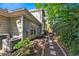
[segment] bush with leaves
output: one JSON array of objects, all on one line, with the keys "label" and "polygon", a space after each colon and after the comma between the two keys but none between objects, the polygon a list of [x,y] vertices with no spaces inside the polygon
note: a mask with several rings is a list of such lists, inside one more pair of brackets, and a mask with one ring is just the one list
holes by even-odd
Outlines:
[{"label": "bush with leaves", "polygon": [[25,46],[28,46],[32,44],[32,42],[29,38],[25,38],[27,39],[24,39],[16,44],[14,47],[14,49],[19,49]]},{"label": "bush with leaves", "polygon": [[40,4],[35,4],[36,8],[41,8],[45,10],[46,11],[46,15],[47,19],[48,20],[50,25],[51,25],[51,28],[53,28],[58,31],[56,31],[57,35],[58,35],[62,38],[60,39],[59,39],[63,44],[64,46],[65,44],[66,49],[67,47],[70,54],[71,55],[79,55],[79,4],[71,3],[59,3],[61,4],[57,3],[52,3],[46,4],[48,3],[44,3]]},{"label": "bush with leaves", "polygon": [[18,49],[12,53],[12,55],[25,56],[30,55],[34,52],[31,52],[31,50],[33,47],[32,41],[28,38],[24,39],[16,44],[15,43],[14,49]]}]

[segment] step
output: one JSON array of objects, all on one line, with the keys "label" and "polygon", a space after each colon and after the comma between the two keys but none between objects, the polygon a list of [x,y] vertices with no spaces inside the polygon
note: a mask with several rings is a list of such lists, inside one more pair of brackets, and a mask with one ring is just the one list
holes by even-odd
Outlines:
[{"label": "step", "polygon": [[53,45],[53,43],[51,42],[49,42],[49,45]]},{"label": "step", "polygon": [[50,50],[50,55],[52,55],[56,56],[56,51],[54,51]]},{"label": "step", "polygon": [[49,46],[50,49],[54,49],[54,46]]},{"label": "step", "polygon": [[53,41],[52,40],[48,40],[49,43]]}]

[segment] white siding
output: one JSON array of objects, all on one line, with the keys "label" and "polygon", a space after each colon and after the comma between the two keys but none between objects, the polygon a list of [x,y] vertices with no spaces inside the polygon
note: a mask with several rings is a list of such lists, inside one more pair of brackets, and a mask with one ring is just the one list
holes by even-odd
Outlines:
[{"label": "white siding", "polygon": [[10,26],[11,34],[18,35],[19,35],[19,31],[17,25],[18,23],[16,22],[21,20],[20,17],[16,17],[18,18],[10,18]]},{"label": "white siding", "polygon": [[31,12],[34,17],[41,23],[42,23],[42,12],[40,11],[36,11],[38,12]]},{"label": "white siding", "polygon": [[3,16],[0,16],[0,34],[7,34],[8,33],[8,29],[9,23],[7,18]]}]

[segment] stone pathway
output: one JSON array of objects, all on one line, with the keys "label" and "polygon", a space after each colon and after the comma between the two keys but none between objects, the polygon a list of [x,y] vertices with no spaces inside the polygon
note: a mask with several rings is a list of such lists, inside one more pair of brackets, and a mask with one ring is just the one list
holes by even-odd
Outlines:
[{"label": "stone pathway", "polygon": [[53,44],[51,38],[50,40],[50,36],[48,39],[49,49],[50,56],[56,56],[56,51],[54,50],[55,48]]},{"label": "stone pathway", "polygon": [[56,43],[55,41],[54,43],[52,39],[51,41],[51,39],[48,35],[47,42],[48,44],[46,46],[44,56],[65,56],[60,48]]}]

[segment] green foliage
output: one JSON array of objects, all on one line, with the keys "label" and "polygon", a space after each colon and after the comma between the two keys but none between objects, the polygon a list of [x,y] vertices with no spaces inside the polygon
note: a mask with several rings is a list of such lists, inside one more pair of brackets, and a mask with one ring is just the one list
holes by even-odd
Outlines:
[{"label": "green foliage", "polygon": [[[65,3],[67,4],[61,3],[62,4],[54,3],[50,4],[52,3],[49,4],[35,4],[39,6],[35,6],[38,8],[38,7],[42,8],[47,12],[46,15],[47,19],[51,25],[52,29],[53,27],[55,31],[56,29],[56,33],[61,37],[60,41],[64,42],[63,43],[68,49],[71,55],[79,55],[79,4],[71,3]],[[43,7],[41,6],[43,5]]]},{"label": "green foliage", "polygon": [[14,49],[19,49],[23,47],[28,46],[32,44],[32,40],[31,42],[30,39],[26,38],[28,39],[24,39],[16,44],[15,43]]},{"label": "green foliage", "polygon": [[[33,49],[33,45],[31,40],[28,38],[26,38],[24,39],[16,44],[15,43],[14,49],[18,49],[16,50],[11,54],[14,55],[17,56],[15,55],[21,56],[25,56],[33,54],[33,51],[30,49]],[[32,51],[32,52],[31,53],[31,51]]]}]

